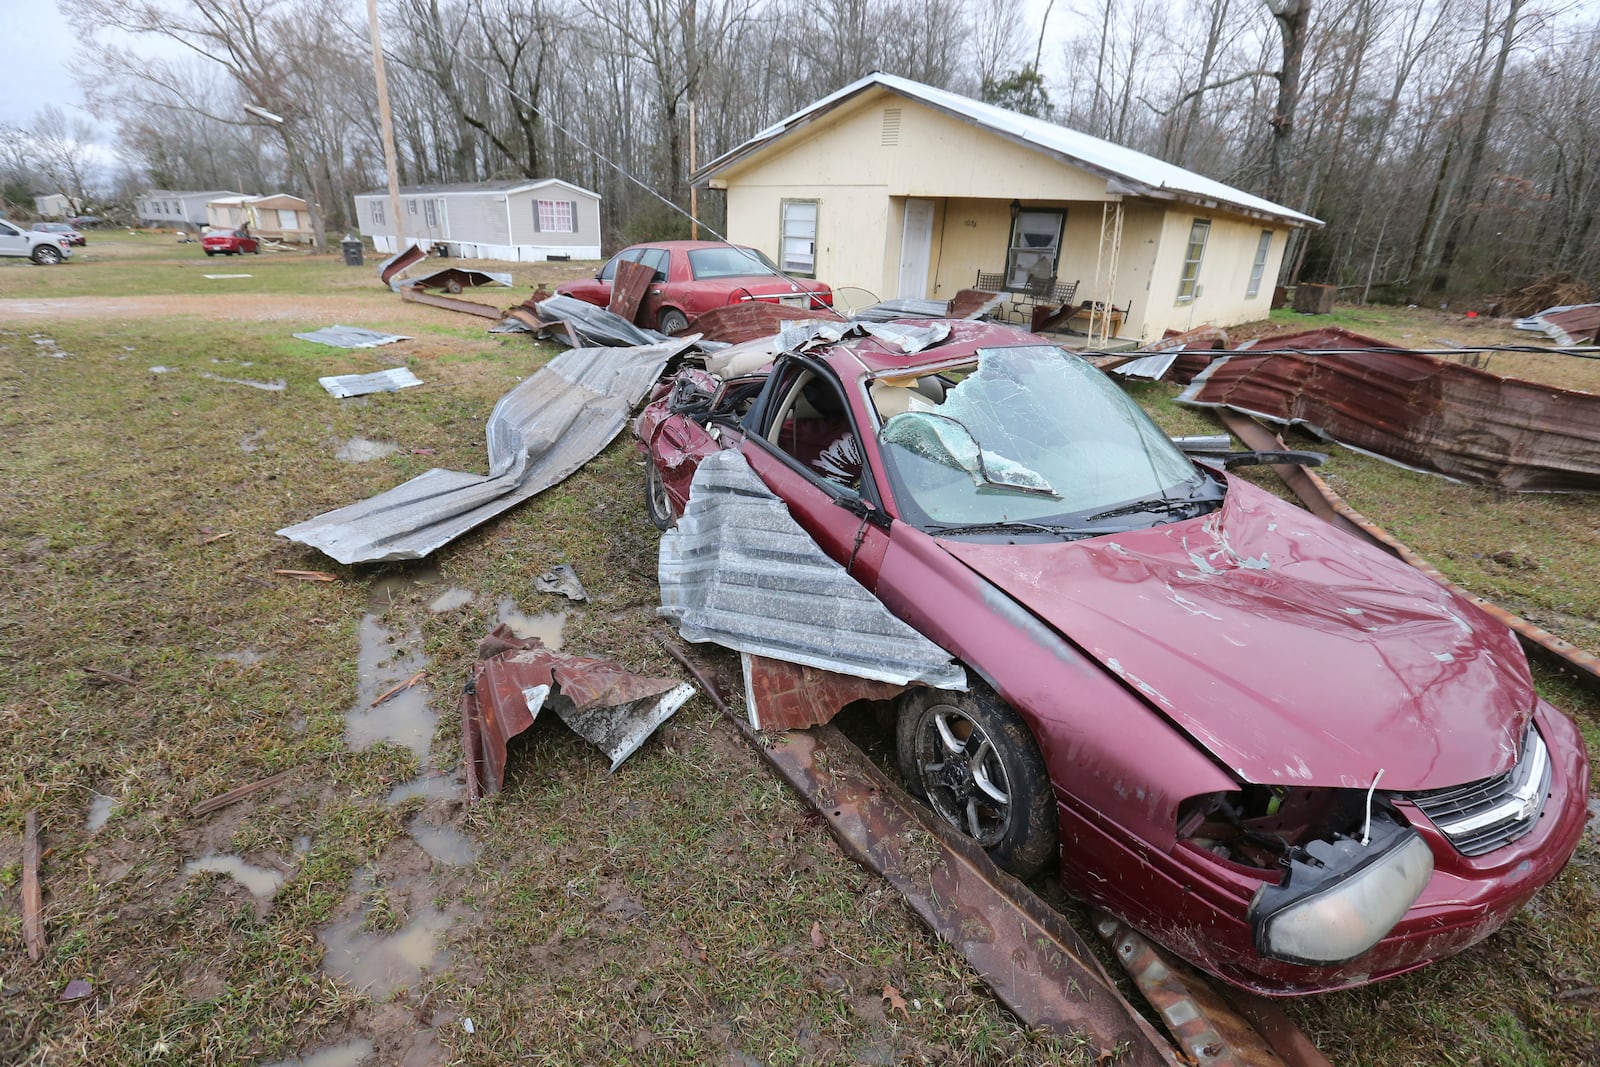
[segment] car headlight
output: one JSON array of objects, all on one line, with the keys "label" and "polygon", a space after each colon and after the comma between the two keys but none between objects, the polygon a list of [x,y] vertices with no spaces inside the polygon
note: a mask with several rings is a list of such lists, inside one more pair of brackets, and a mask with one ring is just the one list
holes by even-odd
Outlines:
[{"label": "car headlight", "polygon": [[1425,888],[1433,873],[1433,856],[1427,844],[1413,829],[1385,820],[1373,820],[1369,844],[1350,837],[1307,843],[1303,857],[1291,860],[1279,885],[1262,885],[1253,898],[1248,912],[1255,946],[1260,955],[1293,963],[1317,965],[1342,963],[1362,955],[1389,933]]}]

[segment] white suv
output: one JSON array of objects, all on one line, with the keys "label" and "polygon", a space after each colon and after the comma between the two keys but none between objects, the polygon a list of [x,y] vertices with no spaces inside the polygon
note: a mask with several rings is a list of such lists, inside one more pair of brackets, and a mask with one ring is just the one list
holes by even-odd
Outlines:
[{"label": "white suv", "polygon": [[72,256],[72,250],[66,238],[62,235],[21,229],[18,225],[0,218],[0,256],[29,257],[38,265],[51,265],[59,263]]}]

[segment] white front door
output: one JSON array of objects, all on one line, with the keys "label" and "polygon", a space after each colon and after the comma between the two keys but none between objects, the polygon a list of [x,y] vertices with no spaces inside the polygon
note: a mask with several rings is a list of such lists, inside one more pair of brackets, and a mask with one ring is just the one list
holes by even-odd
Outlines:
[{"label": "white front door", "polygon": [[927,298],[927,282],[930,268],[935,204],[931,200],[908,198],[905,203],[897,298],[922,299]]}]

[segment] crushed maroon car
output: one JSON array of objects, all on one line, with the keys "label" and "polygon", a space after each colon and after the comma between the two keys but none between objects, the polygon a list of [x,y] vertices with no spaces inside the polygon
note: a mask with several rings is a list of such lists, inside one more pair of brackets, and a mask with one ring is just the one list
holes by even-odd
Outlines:
[{"label": "crushed maroon car", "polygon": [[1411,567],[1227,472],[1261,454],[1201,455],[1201,443],[1170,439],[1119,389],[1082,358],[1013,327],[956,321],[912,323],[944,336],[913,354],[879,330],[789,348],[756,373],[724,378],[691,368],[660,388],[634,425],[647,456],[646,497],[653,520],[667,529],[684,513],[697,465],[720,450],[735,449],[817,545],[897,617],[950,654],[968,676],[966,691],[909,687],[896,705],[896,755],[907,787],[1023,878],[1055,862],[1066,885],[1214,975],[1259,993],[1290,995],[1344,988],[1400,974],[1468,948],[1498,930],[1567,864],[1584,832],[1589,771],[1584,740],[1566,716],[1536,694],[1524,654],[1505,626]]},{"label": "crushed maroon car", "polygon": [[258,240],[243,230],[229,230],[208,232],[201,240],[202,247],[207,257],[219,254],[234,255],[246,253],[259,254],[260,248]]},{"label": "crushed maroon car", "polygon": [[758,249],[710,241],[665,241],[629,246],[612,257],[593,278],[564,283],[555,291],[605,308],[609,302],[618,262],[637,262],[656,270],[654,282],[646,293],[635,321],[671,335],[687,329],[698,317],[711,309],[753,300],[799,307],[823,308],[833,306],[832,288],[819,281],[786,275]]}]

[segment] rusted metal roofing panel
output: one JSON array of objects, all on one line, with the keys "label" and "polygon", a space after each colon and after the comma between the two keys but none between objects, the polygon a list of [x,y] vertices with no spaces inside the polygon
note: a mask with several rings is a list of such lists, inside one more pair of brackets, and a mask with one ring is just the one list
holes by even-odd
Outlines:
[{"label": "rusted metal roofing panel", "polygon": [[1302,424],[1324,437],[1408,467],[1460,480],[1522,491],[1600,492],[1600,396],[1507,378],[1423,354],[1393,350],[1305,351],[1254,351],[1215,360],[1178,399],[1194,406],[1230,408],[1283,424]]},{"label": "rusted metal roofing panel", "polygon": [[598,453],[618,434],[632,407],[640,401],[671,358],[691,342],[672,342],[635,348],[572,349],[555,358],[500,400],[486,425],[490,470],[487,476],[435,469],[366,501],[340,508],[277,531],[280,535],[315,548],[345,564],[421,558],[474,527],[563,480]]},{"label": "rusted metal roofing panel", "polygon": [[1600,303],[1568,305],[1548,308],[1528,318],[1518,320],[1513,324],[1516,328],[1543,333],[1558,344],[1568,346],[1600,343]]},{"label": "rusted metal roofing panel", "polygon": [[751,726],[758,730],[789,730],[827,723],[847,705],[858,700],[890,700],[906,690],[906,686],[856,677],[745,653],[740,656],[745,679],[746,708]]},{"label": "rusted metal roofing panel", "polygon": [[1180,1056],[1120,993],[1068,920],[995,866],[978,845],[913,801],[831,726],[787,733],[771,744],[758,742],[745,724],[739,723],[759,754],[822,816],[845,852],[864,867],[882,876],[939,938],[960,951],[997,999],[1027,1026],[1085,1038],[1098,1062],[1112,1062],[1129,1067],[1153,1067],[1195,1062]]},{"label": "rusted metal roofing panel", "polygon": [[408,268],[426,258],[426,249],[414,244],[408,244],[408,246],[379,264],[379,276],[384,285],[392,289],[396,287],[396,279]]},{"label": "rusted metal roofing panel", "polygon": [[613,771],[647,739],[649,735],[694,693],[693,686],[668,678],[654,678],[633,674],[613,662],[563,654],[539,646],[538,639],[518,639],[503,625],[491,632],[485,646],[501,650],[479,661],[462,703],[462,727],[469,799],[475,800],[500,791],[503,785],[509,740],[529,728],[547,706],[575,731],[606,753]]},{"label": "rusted metal roofing panel", "polygon": [[641,302],[655,279],[655,269],[643,264],[624,260],[617,263],[607,310],[629,322],[636,322]]},{"label": "rusted metal roofing panel", "polygon": [[513,276],[507,272],[488,272],[475,269],[451,266],[420,276],[391,282],[391,287],[397,290],[403,286],[445,290],[450,293],[457,294],[468,288],[492,285],[510,287],[513,283]]},{"label": "rusted metal roofing panel", "polygon": [[687,507],[676,527],[663,534],[658,555],[662,614],[676,623],[683,638],[692,642],[713,642],[732,649],[840,673],[902,685],[916,680],[940,688],[965,690],[965,673],[949,654],[895,616],[819,548],[736,450],[722,450],[703,461],[695,474]]},{"label": "rusted metal roofing panel", "polygon": [[455,297],[431,293],[412,286],[402,285],[397,289],[403,301],[426,304],[462,313],[498,320],[504,318],[502,310],[496,307]]},{"label": "rusted metal roofing panel", "polygon": [[692,327],[708,339],[736,344],[776,334],[788,324],[804,319],[823,319],[837,322],[840,316],[830,310],[793,307],[759,301],[746,301],[741,303],[714,308],[698,317]]}]

